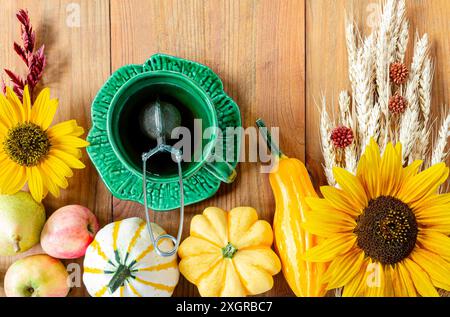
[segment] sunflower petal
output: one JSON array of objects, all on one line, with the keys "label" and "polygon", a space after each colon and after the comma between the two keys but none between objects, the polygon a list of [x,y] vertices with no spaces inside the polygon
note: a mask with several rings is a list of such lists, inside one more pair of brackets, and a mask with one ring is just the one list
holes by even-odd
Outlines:
[{"label": "sunflower petal", "polygon": [[62,122],[55,125],[51,127],[47,130],[47,132],[50,138],[55,138],[68,135],[76,137],[80,136],[84,133],[84,129],[81,127],[77,125],[77,121],[75,120],[67,120],[69,121]]},{"label": "sunflower petal", "polygon": [[28,85],[26,85],[23,92],[23,103],[24,121],[29,122],[31,118],[31,99],[29,91]]},{"label": "sunflower petal", "polygon": [[61,188],[65,189],[66,188],[68,187],[68,182],[64,175],[58,170],[54,168],[52,168],[51,162],[45,161],[40,166],[40,168],[46,177],[51,179],[51,181]]},{"label": "sunflower petal", "polygon": [[366,281],[367,260],[364,260],[364,261],[360,268],[358,273],[346,284],[343,290],[342,296],[345,297],[358,297],[362,296],[364,292],[363,291],[365,287]]},{"label": "sunflower petal", "polygon": [[379,188],[379,181],[380,155],[380,150],[378,145],[372,137],[371,139],[363,155],[362,155],[358,164],[357,175],[360,180],[364,186],[367,190],[369,200],[379,196],[378,190]]},{"label": "sunflower petal", "polygon": [[85,132],[84,128],[80,126],[77,126],[76,128],[70,135],[77,137],[78,137],[84,134]]},{"label": "sunflower petal", "polygon": [[361,214],[362,210],[358,209],[359,205],[352,203],[351,197],[348,196],[344,191],[331,186],[321,186],[320,190],[326,201],[328,201],[330,205],[339,210],[345,212],[345,213],[355,217]]},{"label": "sunflower petal", "polygon": [[379,147],[376,141],[372,138],[371,139],[369,143],[369,144],[366,148],[364,153],[363,156],[365,156],[366,160],[368,166],[377,167],[380,165],[381,158],[380,151]]},{"label": "sunflower petal", "polygon": [[418,234],[417,239],[420,245],[425,249],[429,250],[434,253],[439,255],[450,263],[450,237],[442,233],[434,231],[428,230],[420,230]]},{"label": "sunflower petal", "polygon": [[449,172],[448,168],[445,165],[445,163],[438,163],[433,166],[409,179],[403,186],[400,191],[397,197],[404,202],[408,204],[425,198],[431,194],[436,192],[437,188],[447,179]]},{"label": "sunflower petal", "polygon": [[73,176],[73,172],[70,168],[70,167],[65,164],[61,159],[53,155],[48,155],[47,160],[50,166],[57,171],[59,175],[62,175],[66,177],[71,177]]},{"label": "sunflower petal", "polygon": [[425,210],[426,210],[437,207],[439,208],[443,206],[444,205],[450,204],[450,193],[445,193],[447,194],[439,194],[431,195],[427,198],[414,203],[410,204],[410,206],[414,211],[416,215],[420,214]]},{"label": "sunflower petal", "polygon": [[10,180],[10,174],[14,174],[17,170],[18,169],[18,165],[8,159],[8,160],[3,163],[2,169],[0,169],[0,194],[7,194],[9,188]]},{"label": "sunflower petal", "polygon": [[402,284],[403,291],[405,292],[407,297],[413,297],[417,296],[416,289],[412,280],[410,274],[406,268],[406,267],[403,262],[401,262],[396,264],[397,272],[400,279],[400,283]]},{"label": "sunflower petal", "polygon": [[53,99],[48,101],[46,105],[46,109],[41,113],[42,117],[38,118],[41,123],[41,127],[44,131],[47,130],[53,121],[55,115],[58,108],[58,101],[57,99]]},{"label": "sunflower petal", "polygon": [[396,297],[408,297],[408,293],[400,275],[398,267],[398,264],[394,264],[393,266],[389,265],[388,268],[391,278],[392,282],[392,286],[395,298]]},{"label": "sunflower petal", "polygon": [[338,167],[333,167],[333,173],[335,178],[337,182],[344,191],[351,197],[353,202],[354,202],[360,211],[367,206],[368,202],[367,196],[365,191],[358,177],[353,175],[345,169]]},{"label": "sunflower petal", "polygon": [[44,187],[48,189],[48,190],[53,196],[57,198],[60,196],[60,192],[59,188],[54,181],[50,174],[47,173],[45,169],[42,168],[44,164],[40,164],[38,167],[40,172],[43,177],[42,176]]},{"label": "sunflower petal", "polygon": [[438,297],[439,295],[432,283],[429,276],[427,274],[420,266],[413,261],[408,258],[404,259],[404,264],[406,268],[409,272],[411,278],[417,291],[421,296],[426,297]]},{"label": "sunflower petal", "polygon": [[31,122],[32,122],[40,126],[41,126],[42,122],[42,119],[46,110],[47,104],[50,98],[50,92],[49,88],[44,88],[39,94],[35,101],[31,110]]},{"label": "sunflower petal", "polygon": [[420,226],[424,229],[437,231],[445,234],[450,235],[450,204],[439,206],[433,207],[423,211],[416,215],[416,218]]},{"label": "sunflower petal", "polygon": [[309,232],[322,237],[328,237],[333,236],[338,233],[348,233],[353,231],[356,226],[355,220],[346,214],[338,211],[331,213],[324,211],[320,210],[316,210],[305,213],[307,221],[301,224],[302,227]]},{"label": "sunflower petal", "polygon": [[41,202],[44,197],[44,189],[42,177],[37,167],[30,167],[32,168],[27,168],[27,173],[28,183],[31,194],[35,201],[40,202]]},{"label": "sunflower petal", "polygon": [[8,86],[7,88],[6,86],[6,96],[8,100],[12,106],[13,110],[15,113],[16,117],[20,122],[24,122],[25,120],[25,114],[24,109],[22,103],[12,89]]},{"label": "sunflower petal", "polygon": [[10,195],[12,195],[16,193],[23,188],[27,180],[26,168],[22,167],[23,166],[16,165],[16,168],[12,169],[11,170],[9,174],[4,176],[4,180],[5,179],[9,181],[4,189],[5,194]]},{"label": "sunflower petal", "polygon": [[403,181],[405,182],[410,178],[415,176],[418,172],[420,167],[423,163],[423,161],[421,160],[415,160],[409,165],[404,168],[403,169]]},{"label": "sunflower petal", "polygon": [[397,154],[391,142],[387,146],[382,158],[380,166],[380,189],[379,194],[387,196],[392,196],[396,194],[398,190],[399,184],[401,180],[402,165],[401,158]]},{"label": "sunflower petal", "polygon": [[346,285],[357,275],[364,260],[364,252],[356,249],[352,251],[337,257],[332,261],[327,271],[323,276],[322,283],[328,283],[327,288],[328,290],[337,288],[342,287]]},{"label": "sunflower petal", "polygon": [[80,138],[69,135],[65,135],[67,136],[61,136],[52,138],[51,140],[53,143],[51,144],[70,146],[70,147],[83,148],[89,146],[89,142],[86,141]]},{"label": "sunflower petal", "polygon": [[13,107],[7,99],[3,94],[0,94],[0,118],[1,122],[6,126],[4,127],[10,128],[16,125],[19,121],[13,108]]},{"label": "sunflower petal", "polygon": [[427,251],[423,249],[415,248],[413,252],[411,253],[410,258],[424,270],[430,277],[434,285],[437,287],[450,291],[450,264],[441,257],[431,252]]},{"label": "sunflower petal", "polygon": [[52,149],[49,154],[50,155],[60,158],[65,164],[71,168],[77,169],[81,169],[85,168],[85,165],[79,160],[73,156],[62,151],[56,149]]},{"label": "sunflower petal", "polygon": [[384,291],[383,296],[386,297],[394,297],[395,295],[393,284],[394,283],[393,278],[393,276],[391,270],[392,269],[391,265],[383,265],[384,283]]},{"label": "sunflower petal", "polygon": [[326,239],[318,245],[310,249],[306,252],[304,256],[307,261],[318,262],[327,262],[333,260],[337,256],[345,253],[349,251],[355,244],[356,240],[356,236],[353,234],[339,234],[334,237]]}]

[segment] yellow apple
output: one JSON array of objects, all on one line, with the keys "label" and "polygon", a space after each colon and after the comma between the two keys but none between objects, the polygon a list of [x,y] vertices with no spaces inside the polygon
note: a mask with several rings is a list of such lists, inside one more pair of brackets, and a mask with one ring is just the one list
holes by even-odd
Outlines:
[{"label": "yellow apple", "polygon": [[26,257],[15,262],[10,266],[6,273],[4,280],[4,289],[6,296],[11,297],[66,297],[69,291],[69,287],[68,274],[65,267],[60,261],[45,254],[39,254]]}]

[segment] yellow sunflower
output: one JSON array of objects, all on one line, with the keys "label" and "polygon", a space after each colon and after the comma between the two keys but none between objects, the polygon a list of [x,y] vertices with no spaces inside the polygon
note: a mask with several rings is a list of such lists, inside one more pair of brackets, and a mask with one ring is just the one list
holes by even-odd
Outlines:
[{"label": "yellow sunflower", "polygon": [[304,226],[306,230],[324,238],[320,244],[306,252],[306,259],[316,262],[331,262],[323,277],[323,282],[331,289],[343,287],[343,296],[438,296],[436,288],[450,291],[450,194],[438,194],[437,189],[448,179],[449,169],[442,162],[418,173],[422,161],[416,161],[404,168],[402,164],[401,145],[388,144],[382,158],[378,145],[372,139],[358,165],[356,176],[341,168],[335,168],[333,172],[340,189],[326,185],[320,189],[324,198],[310,198],[306,201],[311,208]]},{"label": "yellow sunflower", "polygon": [[86,166],[79,160],[82,154],[80,148],[86,147],[89,143],[79,137],[84,133],[83,128],[77,125],[75,120],[66,121],[50,127],[58,106],[58,99],[50,99],[50,92],[48,88],[43,89],[32,107],[28,87],[25,87],[23,95],[23,104],[11,89],[7,88],[6,96],[0,93],[0,194],[13,194],[22,189],[28,180],[29,189],[34,199],[39,202],[50,192],[57,198],[60,192],[59,188],[65,188],[69,185],[66,178],[73,176],[72,168],[81,169]]}]

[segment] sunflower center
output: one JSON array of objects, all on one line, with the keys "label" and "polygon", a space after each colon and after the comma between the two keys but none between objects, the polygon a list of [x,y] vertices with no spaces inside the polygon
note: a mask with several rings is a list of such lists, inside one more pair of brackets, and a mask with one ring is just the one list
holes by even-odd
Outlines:
[{"label": "sunflower center", "polygon": [[418,228],[415,216],[411,209],[403,202],[393,197],[387,196],[381,196],[371,201],[357,220],[357,225],[354,232],[357,236],[357,244],[369,257],[384,264],[394,264],[402,260],[408,256],[414,248],[417,238]]},{"label": "sunflower center", "polygon": [[40,161],[43,158],[48,154],[51,145],[47,134],[38,125],[31,123],[22,123],[10,129],[3,143],[4,150],[11,160],[20,165],[29,167],[37,165]]}]

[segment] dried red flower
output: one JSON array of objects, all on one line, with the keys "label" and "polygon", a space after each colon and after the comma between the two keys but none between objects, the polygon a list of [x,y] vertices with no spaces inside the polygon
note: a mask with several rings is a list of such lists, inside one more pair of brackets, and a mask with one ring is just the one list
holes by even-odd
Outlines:
[{"label": "dried red flower", "polygon": [[398,85],[405,83],[409,73],[408,69],[405,64],[399,62],[395,62],[390,65],[390,77],[393,82]]},{"label": "dried red flower", "polygon": [[[16,15],[17,18],[21,24],[21,32],[22,46],[14,41],[14,50],[17,54],[24,62],[28,68],[28,73],[25,78],[23,78],[10,70],[6,69],[5,70],[13,85],[13,90],[22,101],[23,96],[23,92],[25,85],[28,85],[31,97],[34,89],[42,77],[43,72],[46,65],[46,58],[44,54],[44,46],[40,47],[35,53],[34,51],[36,40],[36,35],[32,27],[30,19],[27,10],[20,9]],[[2,89],[5,94],[6,91],[6,84],[2,80]]]},{"label": "dried red flower", "polygon": [[406,109],[408,104],[406,99],[402,96],[397,93],[394,95],[390,97],[388,106],[391,113],[396,114],[403,114]]},{"label": "dried red flower", "polygon": [[352,129],[349,128],[345,126],[339,126],[335,128],[334,128],[331,133],[331,140],[336,148],[344,148],[348,146],[352,143],[354,139],[354,135]]}]

